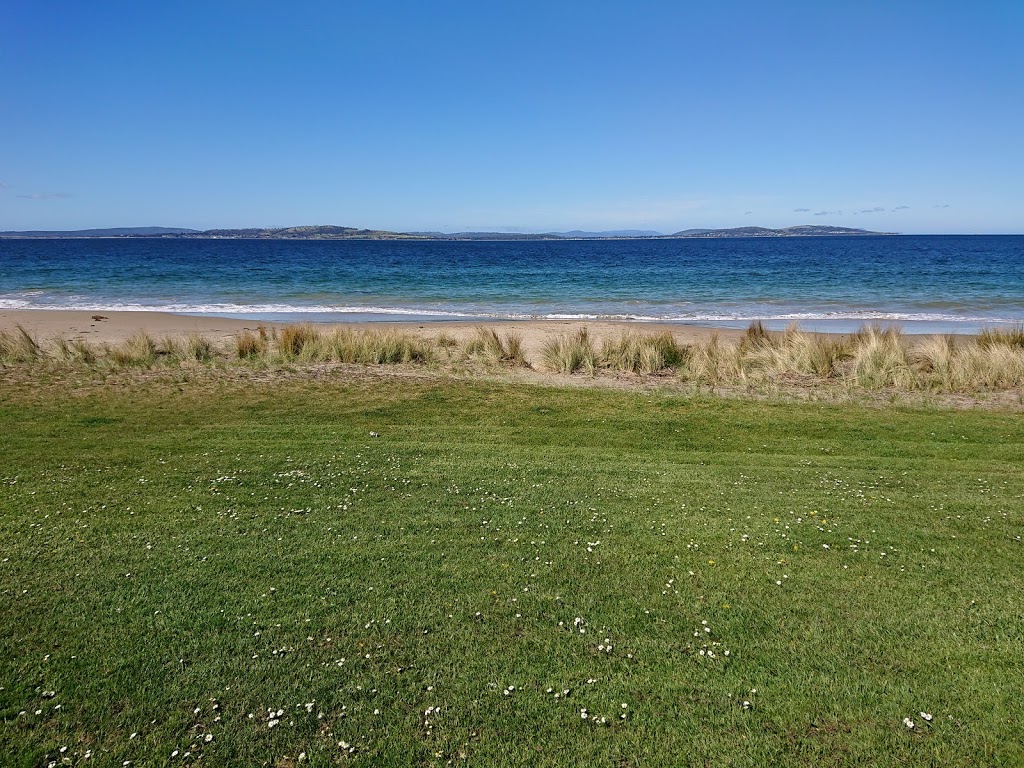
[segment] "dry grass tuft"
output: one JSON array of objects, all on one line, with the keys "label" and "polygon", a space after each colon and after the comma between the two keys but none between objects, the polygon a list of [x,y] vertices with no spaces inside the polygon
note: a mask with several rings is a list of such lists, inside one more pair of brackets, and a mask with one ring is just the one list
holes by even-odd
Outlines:
[{"label": "dry grass tuft", "polygon": [[1019,325],[1008,329],[1002,329],[984,328],[977,337],[977,345],[984,349],[990,349],[998,347],[1006,347],[1024,350],[1024,325]]},{"label": "dry grass tuft", "polygon": [[174,361],[179,361],[185,358],[185,345],[182,339],[172,336],[164,336],[156,346],[156,355],[158,360],[167,362]]},{"label": "dry grass tuft", "polygon": [[[715,332],[704,342],[680,345],[671,333],[647,334],[629,332],[604,340],[599,351],[587,327],[551,338],[542,348],[542,367],[555,373],[596,375],[600,370],[627,372],[645,376],[676,369],[681,380],[704,386],[774,386],[778,382],[810,388],[835,384],[871,390],[978,394],[991,391],[1024,390],[1024,328],[985,331],[975,339],[951,336],[907,338],[898,329],[867,325],[849,337],[807,333],[792,325],[783,332],[768,332],[761,323],[753,323],[737,341],[725,342]],[[446,362],[459,367],[456,339],[442,334],[433,339],[388,328],[366,330],[343,326],[327,328],[306,323],[284,327],[279,334],[262,327],[235,335],[235,352],[241,364],[257,367],[325,362],[376,365]],[[52,338],[42,347],[23,327],[0,332],[0,365],[51,363],[116,369],[125,367],[160,368],[183,361],[211,365],[226,352],[204,336],[168,337],[157,342],[143,331],[119,344],[92,345],[80,339]],[[530,366],[524,357],[521,336],[480,326],[460,353],[498,364]]]},{"label": "dry grass tuft", "polygon": [[545,366],[551,370],[559,373],[570,374],[581,371],[590,375],[594,374],[598,364],[598,357],[587,328],[583,327],[575,333],[567,335],[561,334],[550,340],[545,344],[542,353]]},{"label": "dry grass tuft", "polygon": [[861,328],[854,337],[852,360],[852,376],[857,385],[867,389],[880,389],[893,388],[907,390],[914,389],[918,383],[914,368],[900,330],[894,327],[883,329],[877,324]]},{"label": "dry grass tuft", "polygon": [[956,391],[959,387],[962,371],[960,357],[961,351],[952,337],[938,335],[930,337],[919,343],[913,351],[911,356],[913,364],[918,372],[919,383],[927,388],[945,391]]},{"label": "dry grass tuft", "polygon": [[0,363],[23,363],[34,362],[43,357],[43,350],[35,339],[26,331],[24,327],[18,324],[14,333],[0,332]]},{"label": "dry grass tuft", "polygon": [[605,341],[602,351],[602,364],[614,370],[648,375],[682,366],[686,358],[686,349],[678,344],[671,333],[666,332],[656,335],[637,335],[626,333],[613,340]]},{"label": "dry grass tuft", "polygon": [[235,335],[236,354],[239,360],[250,360],[261,357],[265,354],[268,348],[268,342],[265,332],[260,335],[255,334],[247,330]]},{"label": "dry grass tuft", "polygon": [[98,358],[95,348],[87,342],[81,339],[68,340],[60,336],[52,338],[52,347],[58,360],[72,364],[94,365]]},{"label": "dry grass tuft", "polygon": [[714,386],[741,380],[742,371],[736,352],[736,348],[723,344],[718,333],[714,331],[706,342],[692,347],[681,371],[682,378]]},{"label": "dry grass tuft", "polygon": [[[262,326],[257,334],[246,330],[235,336],[235,352],[239,360],[251,364],[271,364],[282,361],[311,363],[334,362],[366,364],[428,363],[433,357],[434,350],[431,342],[411,334],[390,330],[367,330],[339,327],[325,331],[309,323],[285,326],[278,335],[272,331],[269,335]],[[216,349],[211,345],[203,347],[198,340],[189,339],[189,356],[199,360],[210,360],[216,357]]]},{"label": "dry grass tuft", "polygon": [[158,352],[157,344],[147,332],[140,331],[121,344],[113,347],[107,347],[107,356],[111,362],[118,366],[127,366],[150,367],[155,363]]},{"label": "dry grass tuft", "polygon": [[801,331],[794,323],[783,333],[772,333],[766,330],[761,322],[752,324],[737,344],[723,343],[717,333],[712,335],[708,341],[691,347],[682,371],[683,378],[712,386],[773,381],[781,377],[797,375],[827,381],[844,377],[844,363],[852,357],[850,344],[841,339]]},{"label": "dry grass tuft", "polygon": [[387,331],[363,331],[357,342],[357,350],[355,362],[370,364],[420,363],[429,361],[432,351],[417,338],[408,334],[389,330]]},{"label": "dry grass tuft", "polygon": [[810,374],[827,379],[839,377],[842,372],[842,364],[852,356],[848,346],[843,340],[832,337],[801,332],[794,325],[788,328],[783,338],[782,347],[786,353],[789,370],[798,373]]},{"label": "dry grass tuft", "polygon": [[282,356],[286,359],[294,359],[300,357],[307,346],[319,340],[321,335],[319,330],[309,322],[298,324],[291,324],[286,326],[281,330],[278,340],[278,347]]},{"label": "dry grass tuft", "polygon": [[185,351],[188,359],[205,363],[213,360],[216,353],[212,342],[208,338],[196,333],[189,335],[185,341]]},{"label": "dry grass tuft", "polygon": [[503,338],[496,330],[483,327],[478,327],[474,338],[467,342],[464,350],[467,355],[482,357],[492,362],[516,365],[525,365],[526,363],[522,347],[522,336],[515,333],[506,333]]},{"label": "dry grass tuft", "polygon": [[318,335],[315,340],[307,342],[303,350],[302,359],[308,361],[336,362],[362,364],[390,364],[426,362],[433,356],[430,344],[413,335],[393,330],[357,330],[349,328],[336,328],[327,333]]},{"label": "dry grass tuft", "polygon": [[71,348],[74,356],[74,360],[85,365],[92,365],[96,363],[98,358],[95,348],[85,340],[81,339],[76,339],[71,344]]},{"label": "dry grass tuft", "polygon": [[795,324],[790,325],[784,333],[773,335],[767,332],[759,322],[750,327],[737,348],[737,364],[745,375],[768,377],[793,374],[807,375],[825,379],[837,378],[842,374],[842,362],[850,357],[850,351],[843,341],[835,338],[801,331]]},{"label": "dry grass tuft", "polygon": [[1024,386],[1024,348],[1018,348],[1012,345],[996,344],[985,348],[977,345],[960,347],[953,361],[952,385],[948,388],[955,391],[969,391],[1003,389]]},{"label": "dry grass tuft", "polygon": [[54,336],[51,341],[51,345],[57,358],[63,361],[70,362],[74,361],[74,352],[72,348],[71,342],[64,338],[59,336]]},{"label": "dry grass tuft", "polygon": [[[777,349],[779,345],[776,339],[765,327],[761,321],[755,321],[749,325],[740,341],[738,350],[741,355],[760,352],[766,350]],[[796,326],[791,326],[794,330]]]},{"label": "dry grass tuft", "polygon": [[983,343],[980,336],[975,344],[958,342],[952,337],[936,336],[925,340],[913,350],[913,359],[919,375],[919,384],[923,388],[952,392],[967,392],[1010,388],[1024,386],[1024,346],[1017,346],[1012,335],[990,336]]}]

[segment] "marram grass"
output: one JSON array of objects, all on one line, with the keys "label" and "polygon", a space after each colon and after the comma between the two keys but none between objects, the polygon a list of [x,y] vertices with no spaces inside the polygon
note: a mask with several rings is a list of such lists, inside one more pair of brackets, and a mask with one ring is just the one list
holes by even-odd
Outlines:
[{"label": "marram grass", "polygon": [[42,345],[20,325],[14,333],[0,331],[0,366],[84,366],[100,370],[167,368],[183,365],[276,367],[328,363],[371,365],[423,365],[456,371],[474,361],[516,368],[536,368],[557,374],[597,376],[607,373],[653,376],[663,385],[673,382],[701,387],[775,387],[781,382],[806,388],[828,386],[875,392],[923,392],[975,394],[1024,388],[1024,329],[988,330],[974,338],[944,337],[907,337],[897,329],[867,325],[853,335],[835,336],[802,332],[795,325],[780,333],[770,332],[757,322],[737,341],[726,341],[714,332],[704,341],[682,344],[668,330],[655,334],[639,332],[596,338],[587,327],[551,337],[531,360],[519,335],[481,327],[463,344],[444,333],[434,337],[387,328],[377,329],[319,326],[307,323],[257,333],[242,331],[229,349],[199,334],[156,341],[143,330],[121,343],[94,346],[83,340],[53,339]]},{"label": "marram grass", "polygon": [[1008,329],[986,328],[978,335],[977,342],[982,348],[999,347],[1007,347],[1019,349],[1024,349],[1024,325],[1018,325]]},{"label": "marram grass", "polygon": [[687,358],[687,350],[679,345],[670,332],[653,335],[627,333],[605,341],[602,351],[602,365],[613,370],[630,372],[640,374],[654,374],[670,369],[678,369]]},{"label": "marram grass", "polygon": [[755,323],[749,328],[736,349],[738,367],[754,379],[759,375],[766,377],[788,374],[797,374],[813,376],[823,380],[832,380],[841,377],[843,363],[851,357],[850,345],[842,339],[822,334],[812,334],[799,331],[795,325],[791,326],[782,334],[773,334],[765,330],[761,323]]},{"label": "marram grass", "polygon": [[[108,358],[117,366],[129,366],[150,367],[156,362],[159,349],[156,343],[148,333],[140,331],[121,344],[108,346],[106,350]],[[175,357],[179,356],[178,343],[172,339],[173,350],[164,350],[165,355]]]},{"label": "marram grass", "polygon": [[247,330],[240,333],[235,336],[235,347],[237,357],[241,360],[250,360],[260,357],[265,354],[267,347],[267,338],[265,332],[259,335]]},{"label": "marram grass", "polygon": [[521,366],[526,364],[523,349],[521,335],[514,333],[501,334],[494,329],[483,327],[478,327],[474,335],[465,346],[464,350],[467,355],[481,357],[493,363],[502,363]]},{"label": "marram grass", "polygon": [[599,357],[588,329],[584,327],[571,334],[562,334],[555,337],[546,342],[542,351],[542,356],[547,369],[556,373],[569,374],[580,372],[593,375],[599,364]]},{"label": "marram grass", "polygon": [[185,352],[187,357],[198,362],[210,362],[214,357],[216,353],[213,343],[207,338],[197,333],[193,333],[186,338],[185,345]]},{"label": "marram grass", "polygon": [[44,351],[34,337],[20,325],[15,325],[15,332],[0,331],[0,363],[11,364],[34,362],[44,355]]},{"label": "marram grass", "polygon": [[[278,339],[278,352],[286,359],[293,359],[302,356],[303,352],[321,339],[321,332],[311,323],[286,325],[282,330]],[[307,358],[311,353],[307,352]]]}]

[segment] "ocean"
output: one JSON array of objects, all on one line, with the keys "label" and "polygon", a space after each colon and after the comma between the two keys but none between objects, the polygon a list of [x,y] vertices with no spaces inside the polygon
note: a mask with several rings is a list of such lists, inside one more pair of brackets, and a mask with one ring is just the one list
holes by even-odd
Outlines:
[{"label": "ocean", "polygon": [[846,332],[868,323],[897,324],[910,333],[972,333],[984,327],[1024,324],[1024,236],[882,236],[652,240],[480,241],[342,241],[119,239],[0,239],[0,309],[143,310],[281,321],[308,320],[316,322],[541,319],[601,319],[743,328],[756,319],[776,330],[796,321],[802,329]]}]

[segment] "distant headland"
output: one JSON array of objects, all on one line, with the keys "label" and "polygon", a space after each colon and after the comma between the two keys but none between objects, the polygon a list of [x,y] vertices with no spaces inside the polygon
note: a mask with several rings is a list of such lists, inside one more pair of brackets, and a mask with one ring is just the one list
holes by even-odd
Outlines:
[{"label": "distant headland", "polygon": [[720,229],[688,229],[670,234],[641,230],[581,231],[534,233],[498,232],[399,232],[327,225],[275,228],[258,228],[198,230],[160,227],[131,227],[58,231],[0,231],[0,238],[35,238],[42,239],[93,238],[228,239],[363,240],[505,240],[516,241],[594,239],[665,239],[836,236],[873,236],[898,234],[835,226],[802,225],[776,229],[752,226]]}]

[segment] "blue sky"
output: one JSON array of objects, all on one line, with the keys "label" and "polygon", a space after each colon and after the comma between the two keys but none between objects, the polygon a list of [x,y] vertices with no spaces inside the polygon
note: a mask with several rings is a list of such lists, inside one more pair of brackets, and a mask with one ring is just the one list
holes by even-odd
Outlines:
[{"label": "blue sky", "polygon": [[158,225],[202,228],[326,223],[389,229],[649,229],[817,223],[906,232],[1024,232],[1024,2],[599,2],[266,2],[252,1],[158,2],[5,2],[0,13],[0,230]]}]

